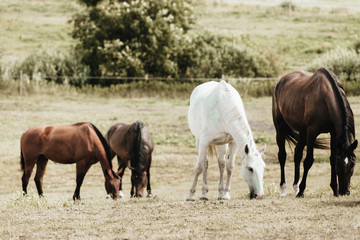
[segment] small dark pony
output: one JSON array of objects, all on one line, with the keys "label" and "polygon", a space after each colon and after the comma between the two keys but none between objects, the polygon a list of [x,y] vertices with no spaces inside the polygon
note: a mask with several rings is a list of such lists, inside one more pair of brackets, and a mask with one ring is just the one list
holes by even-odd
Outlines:
[{"label": "small dark pony", "polygon": [[[330,185],[333,191],[334,196],[350,194],[350,180],[354,169],[356,158],[354,151],[359,143],[355,139],[355,135],[354,116],[343,89],[335,74],[324,68],[320,68],[314,74],[306,72],[300,71],[293,72],[282,77],[277,84],[274,91],[272,108],[273,120],[276,130],[276,139],[279,150],[278,157],[281,168],[281,180],[280,184],[281,190],[280,196],[286,196],[285,171],[286,154],[285,147],[285,140],[296,144],[294,160],[295,164],[295,174],[293,186],[297,197],[303,197],[304,191],[306,187],[306,180],[308,172],[314,162],[313,153],[313,148],[329,149],[328,144],[324,140],[316,139],[319,134],[324,133],[330,133],[331,138],[330,140],[331,154],[330,158],[331,170],[331,181]],[[305,145],[307,149],[306,157],[303,164],[304,168],[303,177],[299,186],[300,163]]]},{"label": "small dark pony", "polygon": [[80,199],[80,188],[84,178],[91,165],[100,162],[105,179],[105,187],[108,194],[111,194],[115,200],[119,195],[119,188],[120,178],[112,169],[112,161],[111,163],[109,148],[105,139],[98,129],[92,123],[82,122],[71,125],[63,126],[42,126],[31,128],[24,133],[21,138],[21,167],[23,171],[22,182],[23,193],[27,195],[27,187],[30,176],[36,163],[37,166],[35,180],[36,185],[39,196],[43,196],[42,184],[46,166],[49,158],[56,163],[69,164],[76,163],[76,188],[73,196],[73,200]]},{"label": "small dark pony", "polygon": [[132,185],[131,190],[131,197],[142,197],[145,186],[147,186],[148,197],[151,197],[150,174],[150,170],[153,148],[153,144],[151,136],[146,126],[141,121],[137,121],[132,124],[117,123],[111,127],[106,134],[105,137],[110,147],[111,160],[116,155],[117,155],[119,167],[117,173],[121,177],[120,188],[120,196],[123,196],[122,189],[122,181],[125,169],[128,167],[132,170],[131,181]]}]

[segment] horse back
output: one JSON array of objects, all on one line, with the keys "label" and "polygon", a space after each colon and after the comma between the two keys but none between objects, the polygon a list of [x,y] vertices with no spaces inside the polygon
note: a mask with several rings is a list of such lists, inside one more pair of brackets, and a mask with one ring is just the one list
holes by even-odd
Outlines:
[{"label": "horse back", "polygon": [[298,131],[301,131],[305,129],[310,125],[316,123],[321,132],[325,132],[329,131],[329,120],[338,118],[337,109],[337,99],[330,81],[321,69],[312,74],[302,71],[293,72],[282,77],[275,87],[273,98],[273,116],[275,120],[281,116],[289,126]]},{"label": "horse back", "polygon": [[[219,135],[227,134],[224,130],[231,122],[239,120],[247,123],[246,117],[242,101],[237,91],[230,85],[223,81],[219,82],[210,82],[202,84],[195,88],[190,98],[190,104],[188,112],[188,123],[190,129],[196,138],[200,137],[201,132],[208,132],[213,131],[215,135],[221,134]],[[219,125],[224,124],[223,127]]]},{"label": "horse back", "polygon": [[98,141],[99,141],[94,131],[89,123],[75,123],[77,124],[62,126],[42,126],[31,128],[22,135],[21,142],[21,148],[24,155],[27,156],[36,157],[40,155],[44,155],[47,158],[59,163],[74,163],[76,160],[91,156]]}]

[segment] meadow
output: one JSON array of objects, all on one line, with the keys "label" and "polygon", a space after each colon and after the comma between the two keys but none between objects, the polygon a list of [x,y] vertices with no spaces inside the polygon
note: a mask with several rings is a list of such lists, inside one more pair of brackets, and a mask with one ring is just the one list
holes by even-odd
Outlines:
[{"label": "meadow", "polygon": [[[233,239],[245,238],[250,239],[356,239],[360,231],[360,218],[358,214],[360,203],[360,172],[357,164],[352,180],[350,196],[334,198],[329,186],[330,178],[329,151],[317,151],[315,162],[309,174],[307,187],[304,199],[296,199],[292,189],[293,173],[292,149],[288,148],[287,176],[288,196],[279,198],[279,182],[280,172],[277,160],[277,150],[271,115],[271,98],[244,98],[245,110],[258,147],[266,144],[265,161],[267,165],[264,178],[265,198],[260,200],[250,200],[247,184],[240,176],[241,159],[237,156],[235,172],[232,181],[231,201],[217,201],[218,168],[216,159],[209,160],[209,201],[201,201],[189,202],[185,201],[193,178],[193,170],[196,159],[195,141],[187,125],[188,98],[125,98],[113,95],[105,96],[57,92],[50,95],[44,94],[35,94],[25,97],[0,95],[0,120],[3,130],[0,134],[0,232],[1,239],[92,239],[212,239],[216,238]],[[62,125],[83,121],[93,122],[104,134],[112,124],[119,122],[132,122],[138,119],[143,120],[150,130],[155,143],[151,173],[154,198],[130,199],[130,175],[128,169],[124,177],[124,188],[125,198],[115,201],[106,198],[103,175],[99,164],[94,165],[86,175],[81,191],[82,200],[78,202],[72,201],[72,195],[75,188],[75,165],[48,164],[44,179],[44,188],[45,198],[38,198],[32,174],[28,189],[28,196],[23,197],[21,191],[21,173],[19,161],[19,140],[23,132],[32,126],[46,124]],[[360,128],[360,97],[349,97],[350,102],[355,115],[356,129]],[[199,180],[196,198],[201,190],[201,180]]]},{"label": "meadow", "polygon": [[[193,177],[193,171],[196,158],[195,140],[187,126],[187,112],[192,85],[186,85],[178,89],[162,85],[144,92],[127,86],[106,89],[92,88],[75,89],[68,86],[42,86],[26,85],[23,96],[19,96],[18,81],[0,82],[0,173],[0,239],[219,239],[358,239],[360,232],[360,171],[357,163],[352,179],[351,196],[334,198],[329,186],[330,176],[329,152],[317,150],[315,162],[309,173],[305,198],[297,200],[292,189],[293,173],[293,148],[287,146],[288,156],[286,167],[288,196],[279,198],[280,169],[277,160],[277,147],[275,143],[275,132],[272,122],[270,97],[252,98],[248,88],[238,89],[243,99],[246,113],[258,147],[266,144],[264,159],[267,165],[264,176],[265,199],[250,201],[247,184],[240,176],[241,159],[237,156],[235,171],[232,180],[231,201],[217,201],[218,165],[215,159],[209,161],[208,183],[210,201],[185,202]],[[90,121],[98,127],[103,134],[116,122],[130,123],[138,119],[144,121],[150,130],[155,144],[151,173],[154,198],[130,199],[130,175],[128,169],[125,174],[123,187],[126,198],[115,201],[107,198],[100,164],[93,165],[85,177],[81,190],[82,201],[73,202],[72,197],[75,187],[75,165],[61,165],[49,161],[45,174],[43,187],[45,198],[38,198],[32,174],[28,188],[28,196],[23,197],[21,192],[20,147],[19,141],[22,133],[30,127],[45,124],[63,125],[83,121]],[[360,26],[359,4],[356,0],[342,1],[334,0],[305,1],[305,5],[297,5],[295,10],[288,11],[279,5],[267,0],[252,1],[238,0],[238,5],[231,1],[218,1],[206,0],[195,9],[198,19],[192,31],[210,30],[239,37],[264,50],[284,66],[284,72],[295,69],[303,69],[318,55],[337,46],[350,47],[358,40],[358,30]],[[83,8],[75,0],[1,0],[0,5],[0,64],[10,64],[39,49],[69,51],[76,43],[71,37],[71,16]],[[356,129],[360,130],[360,97],[352,95],[349,99],[355,116]],[[201,194],[201,178],[197,187],[196,198]],[[360,147],[355,153],[360,156]]]}]

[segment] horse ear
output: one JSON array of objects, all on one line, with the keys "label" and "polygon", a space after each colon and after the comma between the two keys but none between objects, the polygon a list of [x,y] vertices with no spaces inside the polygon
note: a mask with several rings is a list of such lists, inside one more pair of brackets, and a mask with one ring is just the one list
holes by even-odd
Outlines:
[{"label": "horse ear", "polygon": [[249,152],[249,148],[247,144],[246,143],[245,149],[245,153],[248,154]]},{"label": "horse ear", "polygon": [[266,148],[266,144],[264,144],[259,150],[260,154],[263,155],[265,151]]},{"label": "horse ear", "polygon": [[352,152],[357,148],[358,142],[356,139],[349,147],[349,150]]}]

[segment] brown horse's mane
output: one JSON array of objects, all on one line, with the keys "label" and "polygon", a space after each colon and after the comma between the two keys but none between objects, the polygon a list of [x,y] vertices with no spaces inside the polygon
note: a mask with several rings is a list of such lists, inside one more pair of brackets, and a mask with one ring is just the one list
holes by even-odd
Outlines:
[{"label": "brown horse's mane", "polygon": [[[327,78],[330,82],[337,97],[339,101],[342,114],[342,118],[345,124],[344,125],[344,129],[343,129],[345,134],[344,137],[347,142],[349,139],[348,132],[352,133],[355,137],[354,117],[349,103],[345,95],[345,93],[343,87],[334,73],[329,70],[325,68],[321,68],[318,70],[321,70],[327,77]],[[349,144],[351,144],[350,141]]]},{"label": "brown horse's mane", "polygon": [[105,150],[108,163],[109,163],[110,168],[111,170],[113,166],[112,165],[110,150],[109,145],[108,146],[107,142],[102,134],[94,124],[90,123],[88,123],[92,126],[101,142]]},{"label": "brown horse's mane", "polygon": [[135,164],[135,169],[140,170],[140,166],[146,166],[146,162],[145,150],[143,146],[144,144],[142,140],[141,130],[144,126],[144,125],[141,121],[137,121],[135,122],[136,134],[136,138],[135,138],[133,147],[137,155],[136,157],[137,161]]}]

